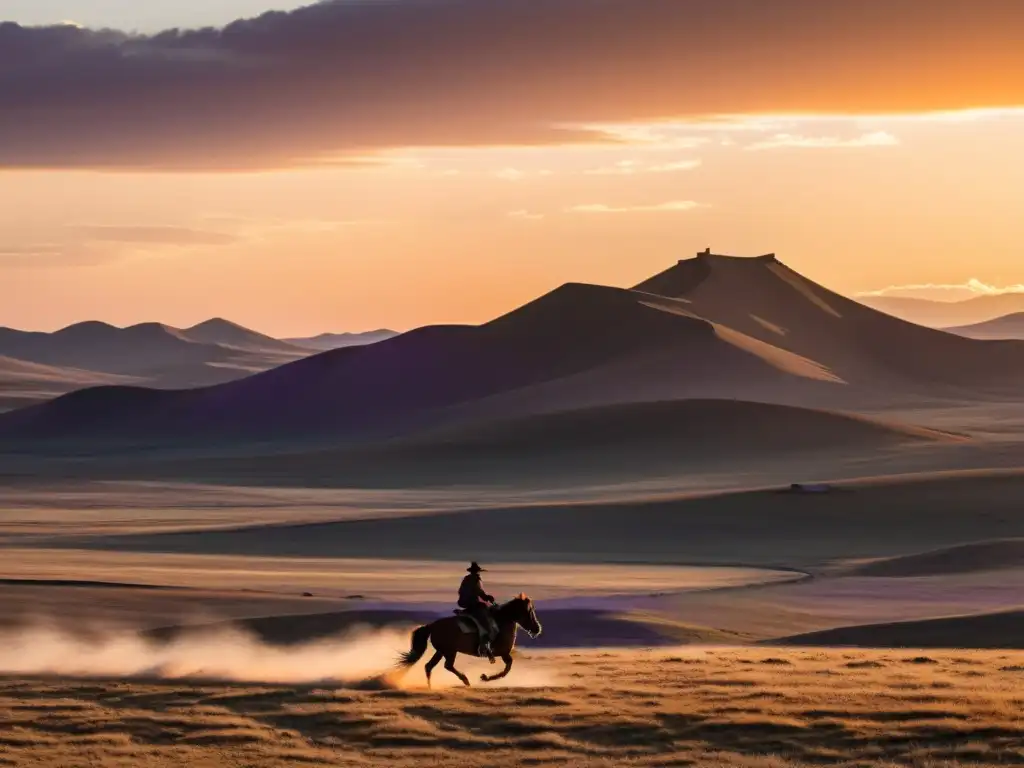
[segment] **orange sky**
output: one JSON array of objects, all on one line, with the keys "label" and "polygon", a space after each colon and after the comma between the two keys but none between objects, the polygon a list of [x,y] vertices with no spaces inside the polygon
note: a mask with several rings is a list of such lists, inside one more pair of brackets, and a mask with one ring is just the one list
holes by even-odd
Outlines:
[{"label": "orange sky", "polygon": [[[1024,283],[1024,222],[1019,203],[1024,184],[1024,108],[922,113],[921,107],[1013,104],[1020,72],[994,68],[1001,60],[1016,63],[1001,37],[986,49],[988,72],[931,66],[957,35],[948,29],[949,40],[927,39],[909,50],[891,88],[876,97],[855,74],[874,54],[896,64],[891,31],[863,44],[845,41],[846,63],[832,66],[835,95],[821,72],[786,72],[800,62],[774,63],[758,75],[755,56],[745,62],[753,81],[771,86],[763,99],[735,66],[688,92],[675,120],[651,121],[654,101],[669,105],[671,79],[598,82],[583,114],[606,115],[618,124],[575,123],[562,139],[516,126],[525,109],[553,109],[554,84],[547,92],[527,92],[503,76],[504,95],[474,110],[445,96],[454,109],[442,131],[424,127],[430,111],[417,112],[414,122],[388,123],[388,109],[372,113],[376,145],[358,151],[362,128],[338,138],[336,166],[324,161],[333,113],[318,111],[318,129],[274,137],[238,127],[246,172],[218,170],[210,152],[223,139],[202,127],[146,135],[143,122],[103,131],[88,100],[74,101],[51,83],[43,89],[63,109],[79,110],[83,124],[35,143],[32,135],[0,131],[0,325],[48,331],[87,318],[122,324],[155,320],[183,326],[217,315],[278,335],[486,320],[568,280],[630,285],[709,244],[716,252],[751,255],[774,250],[784,262],[835,289],[850,293],[913,284],[961,285],[973,279],[994,289]],[[820,104],[819,116],[744,115],[743,111],[780,111]],[[734,117],[686,114],[686,99]],[[21,101],[0,81],[0,98],[34,111],[36,101]],[[637,90],[606,109],[595,94]],[[801,53],[804,66],[825,55],[817,43]],[[859,114],[875,106],[908,114],[871,116]],[[150,171],[136,166],[149,152],[161,161]],[[312,164],[284,159],[317,148]],[[452,147],[416,147],[416,136]],[[971,39],[969,51],[982,51],[984,40]],[[846,116],[824,114],[847,103]],[[429,90],[418,108],[432,109]]]}]

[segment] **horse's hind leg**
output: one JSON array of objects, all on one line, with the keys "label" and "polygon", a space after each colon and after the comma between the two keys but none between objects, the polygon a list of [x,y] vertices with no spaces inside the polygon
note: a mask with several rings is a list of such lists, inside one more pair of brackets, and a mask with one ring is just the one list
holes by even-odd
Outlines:
[{"label": "horse's hind leg", "polygon": [[462,681],[465,686],[471,686],[468,678],[456,669],[454,665],[456,654],[445,656],[445,669],[458,677]]},{"label": "horse's hind leg", "polygon": [[427,663],[425,666],[425,670],[428,684],[430,687],[431,675],[433,670],[443,657],[443,653],[441,651],[437,651],[431,659]]}]

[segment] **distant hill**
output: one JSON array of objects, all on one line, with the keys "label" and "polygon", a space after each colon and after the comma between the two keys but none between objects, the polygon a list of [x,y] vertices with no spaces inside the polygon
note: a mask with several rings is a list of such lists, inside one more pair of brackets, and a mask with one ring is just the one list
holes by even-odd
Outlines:
[{"label": "distant hill", "polygon": [[267,352],[278,352],[288,354],[301,354],[304,349],[291,343],[262,334],[221,318],[214,318],[186,329],[178,331],[182,337],[191,341],[206,344],[214,344],[248,351]]},{"label": "distant hill", "polygon": [[313,337],[301,338],[289,338],[282,340],[289,344],[317,351],[325,351],[352,346],[356,346],[375,343],[399,335],[398,332],[387,329],[381,329],[373,331],[358,333],[324,333]]},{"label": "distant hill", "polygon": [[1006,293],[994,295],[986,295],[955,302],[936,301],[917,298],[890,296],[870,296],[858,297],[858,301],[875,309],[911,322],[935,328],[945,328],[975,324],[1010,314],[1024,312],[1024,293]]},{"label": "distant hill", "polygon": [[951,327],[944,329],[951,333],[975,339],[1009,339],[1024,340],[1024,312],[1018,312],[979,323],[963,326]]},{"label": "distant hill", "polygon": [[[161,387],[189,387],[210,385],[235,379],[306,356],[310,352],[223,321],[211,321],[183,331],[160,323],[143,323],[121,329],[95,320],[72,325],[52,333],[30,332],[0,327],[0,355],[29,363],[127,377],[121,380]],[[100,376],[93,383],[104,383]]]}]

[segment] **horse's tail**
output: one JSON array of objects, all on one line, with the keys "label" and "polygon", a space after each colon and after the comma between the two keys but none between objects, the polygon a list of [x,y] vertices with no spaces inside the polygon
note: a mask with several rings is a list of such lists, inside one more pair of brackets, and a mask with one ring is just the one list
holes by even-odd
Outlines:
[{"label": "horse's tail", "polygon": [[429,639],[432,631],[430,625],[424,625],[414,630],[411,637],[411,650],[400,655],[398,664],[405,667],[410,667],[416,664],[424,655],[427,649]]}]

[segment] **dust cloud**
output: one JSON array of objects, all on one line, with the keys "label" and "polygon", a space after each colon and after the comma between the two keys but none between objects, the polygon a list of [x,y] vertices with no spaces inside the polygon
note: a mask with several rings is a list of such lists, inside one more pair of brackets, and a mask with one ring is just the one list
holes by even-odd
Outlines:
[{"label": "dust cloud", "polygon": [[[84,678],[166,680],[205,680],[221,682],[284,685],[338,684],[413,689],[427,686],[421,663],[410,670],[399,670],[395,663],[400,652],[409,649],[410,631],[363,629],[355,628],[338,637],[290,646],[273,646],[239,629],[194,630],[170,641],[151,640],[137,632],[124,630],[94,631],[88,639],[54,627],[40,625],[0,633],[0,676],[60,676]],[[553,684],[550,674],[518,665],[510,677],[489,685],[505,687],[541,687]],[[477,679],[480,671],[497,672],[502,664],[492,667],[475,659],[459,658],[458,667]],[[432,676],[435,689],[462,684],[439,665]]]}]

